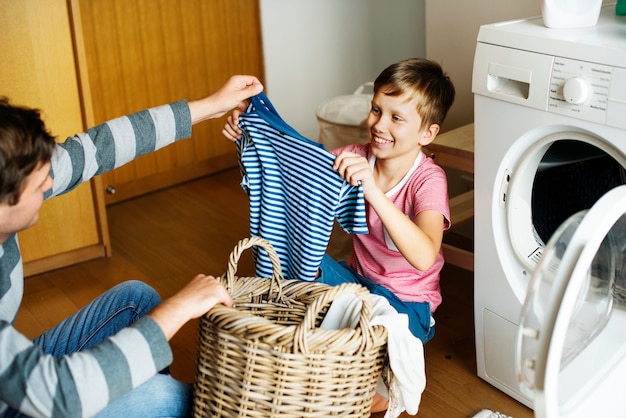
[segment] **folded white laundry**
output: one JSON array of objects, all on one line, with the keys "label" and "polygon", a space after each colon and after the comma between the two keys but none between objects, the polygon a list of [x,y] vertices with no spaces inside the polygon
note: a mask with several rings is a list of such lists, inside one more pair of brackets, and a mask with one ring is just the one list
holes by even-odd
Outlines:
[{"label": "folded white laundry", "polygon": [[[423,345],[421,341],[412,334],[409,329],[408,316],[397,312],[384,297],[376,295],[370,295],[371,301],[371,312],[370,325],[382,325],[387,329],[388,339],[387,347],[389,359],[389,370],[383,370],[383,376],[389,376],[389,388],[384,384],[382,375],[375,390],[389,399],[389,407],[384,418],[395,418],[405,411],[412,415],[417,413],[426,382]],[[362,304],[361,299],[353,294],[346,294],[337,298],[330,306],[320,327],[328,329],[354,328],[358,325]]]}]

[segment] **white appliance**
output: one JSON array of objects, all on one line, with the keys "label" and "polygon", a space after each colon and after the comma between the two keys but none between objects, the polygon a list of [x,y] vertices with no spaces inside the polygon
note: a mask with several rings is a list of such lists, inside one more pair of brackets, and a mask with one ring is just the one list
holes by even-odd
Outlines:
[{"label": "white appliance", "polygon": [[[544,26],[541,17],[481,26],[476,49],[472,82],[475,101],[475,312],[477,367],[480,377],[535,410],[536,415],[549,417],[602,416],[599,411],[610,411],[615,416],[615,403],[620,401],[626,379],[626,304],[599,301],[586,325],[580,325],[580,308],[589,294],[597,299],[597,265],[610,270],[605,276],[612,288],[614,265],[602,264],[605,251],[613,255],[607,259],[618,265],[620,253],[605,249],[607,243],[587,251],[586,242],[596,243],[608,235],[626,237],[617,233],[623,226],[619,212],[626,212],[626,200],[614,196],[625,193],[621,187],[626,181],[626,17],[615,15],[615,5],[604,6],[596,26],[578,29],[551,29]],[[583,283],[582,289],[535,284],[556,275],[572,285]],[[552,262],[537,268],[542,256],[550,248],[557,253]],[[613,370],[621,371],[622,384],[618,386],[607,374]],[[594,414],[583,415],[587,404],[595,404]],[[574,247],[565,259],[560,259],[565,248]],[[588,210],[587,214],[598,219],[582,218],[578,212]],[[595,397],[603,391],[609,394],[601,402]],[[618,208],[592,207],[603,202]],[[558,243],[546,248],[552,236]],[[572,231],[582,228],[571,242]],[[620,406],[621,416],[626,416],[626,409]],[[565,222],[567,232],[558,229]],[[555,294],[538,290],[548,288]],[[551,323],[555,328],[542,329]],[[542,268],[555,270],[547,274]]]}]

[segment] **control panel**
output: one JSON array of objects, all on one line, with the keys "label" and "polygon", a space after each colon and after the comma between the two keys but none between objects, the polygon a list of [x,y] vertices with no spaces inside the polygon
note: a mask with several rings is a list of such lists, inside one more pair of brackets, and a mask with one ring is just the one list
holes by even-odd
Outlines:
[{"label": "control panel", "polygon": [[553,64],[550,82],[550,90],[548,104],[548,111],[601,124],[606,124],[613,67],[581,61],[559,57],[555,57]]}]

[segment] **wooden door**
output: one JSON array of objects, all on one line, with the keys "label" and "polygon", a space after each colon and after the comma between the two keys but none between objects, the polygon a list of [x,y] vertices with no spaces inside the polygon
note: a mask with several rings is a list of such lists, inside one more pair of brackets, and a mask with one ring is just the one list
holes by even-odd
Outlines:
[{"label": "wooden door", "polygon": [[[48,129],[61,140],[84,129],[67,4],[65,0],[48,0],[44,2],[36,0],[0,0],[0,41],[3,45],[0,63],[0,94],[8,96],[12,103],[40,109]],[[103,256],[107,253],[108,236],[105,219],[98,216],[104,213],[104,203],[98,204],[92,183],[85,183],[70,193],[44,202],[37,225],[19,234],[25,271],[28,275],[92,258]]]},{"label": "wooden door", "polygon": [[[80,20],[76,36],[83,47],[79,54],[89,87],[92,119],[86,121],[90,125],[132,112],[182,99],[195,99],[208,95],[234,74],[254,74],[263,80],[263,62],[259,5],[258,0],[70,0],[74,14]],[[234,166],[237,162],[233,144],[222,136],[221,132],[225,119],[207,121],[193,127],[193,139],[180,142],[157,152],[140,158],[103,176],[103,189],[111,191],[104,196],[108,204]]]}]

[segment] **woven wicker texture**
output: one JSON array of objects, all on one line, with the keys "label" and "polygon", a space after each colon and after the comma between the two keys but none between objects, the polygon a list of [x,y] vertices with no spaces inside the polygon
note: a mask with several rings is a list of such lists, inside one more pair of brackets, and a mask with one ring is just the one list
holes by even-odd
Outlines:
[{"label": "woven wicker texture", "polygon": [[[200,319],[198,357],[194,390],[194,417],[340,417],[369,417],[371,404],[377,380],[381,373],[386,356],[386,328],[369,324],[370,308],[367,289],[355,284],[346,284],[334,287],[318,283],[282,279],[279,259],[269,243],[261,238],[251,238],[240,241],[231,254],[226,275],[219,278],[233,296],[234,304],[232,308],[218,305]],[[356,294],[363,302],[358,326],[354,329],[329,330],[318,328],[332,300],[346,293]],[[237,263],[243,251],[257,245],[267,252],[273,264],[273,278],[236,277]]]}]

